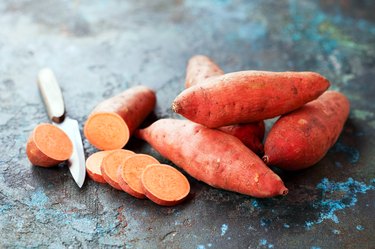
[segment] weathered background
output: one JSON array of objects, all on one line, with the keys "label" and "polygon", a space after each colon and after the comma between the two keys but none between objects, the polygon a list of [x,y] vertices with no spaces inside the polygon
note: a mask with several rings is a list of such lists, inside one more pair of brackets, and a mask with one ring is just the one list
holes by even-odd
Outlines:
[{"label": "weathered background", "polygon": [[[310,1],[247,1],[243,0],[199,1],[188,0],[126,1],[53,1],[1,0],[0,5],[0,139],[1,144],[0,165],[0,248],[27,247],[48,248],[102,248],[106,247],[149,248],[374,248],[375,166],[375,114],[375,4],[372,0]],[[207,54],[219,63],[226,72],[245,69],[317,71],[331,80],[333,89],[342,91],[350,98],[352,105],[350,117],[338,142],[321,162],[309,169],[294,173],[280,173],[291,193],[284,198],[259,199],[215,189],[189,178],[192,188],[192,198],[183,204],[172,208],[159,207],[147,200],[136,200],[125,193],[87,179],[82,189],[78,189],[64,164],[50,170],[31,166],[25,155],[25,145],[28,135],[36,124],[48,121],[35,81],[38,70],[46,65],[55,71],[62,87],[68,114],[83,124],[89,112],[97,102],[133,85],[144,84],[157,90],[158,103],[156,117],[177,117],[170,110],[171,101],[183,88],[186,61],[196,53]],[[132,141],[129,148],[161,157],[141,141]],[[84,141],[86,156],[96,151]]]}]

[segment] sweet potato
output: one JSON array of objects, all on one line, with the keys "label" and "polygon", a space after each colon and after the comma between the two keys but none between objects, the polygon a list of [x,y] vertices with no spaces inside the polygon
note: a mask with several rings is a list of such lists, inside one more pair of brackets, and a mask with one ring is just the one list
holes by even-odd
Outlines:
[{"label": "sweet potato", "polygon": [[259,121],[257,122],[252,122],[252,123],[232,125],[220,127],[218,128],[219,130],[236,137],[246,146],[251,150],[258,155],[263,155],[264,151],[263,145],[262,143],[264,136],[265,132],[265,128],[264,121]]},{"label": "sweet potato", "polygon": [[130,136],[133,132],[154,108],[155,107],[156,99],[155,93],[150,89],[144,86],[136,86],[102,102],[95,107],[85,124],[84,129],[84,133],[86,137],[92,145],[101,150],[111,150],[123,148],[128,141]]},{"label": "sweet potato", "polygon": [[[236,137],[241,140],[244,144],[254,152],[259,155],[263,155],[263,146],[262,142],[264,137],[265,129],[264,122],[262,121],[255,122],[246,124],[240,124],[221,127],[219,129],[224,132],[231,135]],[[186,76],[185,87],[187,88],[199,84],[204,84],[207,79],[225,74],[218,65],[206,56],[200,55],[196,55],[189,60],[186,72]]]},{"label": "sweet potato", "polygon": [[172,105],[172,109],[183,116],[192,121],[206,126],[210,128],[215,128],[232,124],[253,122],[275,117],[282,114],[292,111],[315,99],[323,93],[329,86],[329,81],[319,74],[311,72],[276,72],[254,71],[243,71],[239,72],[230,73],[207,80],[204,84],[195,85],[185,90],[177,96]]},{"label": "sweet potato", "polygon": [[26,151],[28,158],[33,165],[45,167],[50,167],[58,164],[70,158],[72,154],[73,150],[73,145],[71,141],[64,131],[56,126],[46,123],[42,123],[35,127],[33,131],[28,140],[26,147]]},{"label": "sweet potato", "polygon": [[267,167],[262,160],[244,145],[235,137],[214,129],[210,129],[204,126],[185,120],[162,119],[157,121],[150,126],[135,133],[138,137],[145,140],[163,156],[167,158],[186,171],[189,175],[214,187],[220,188],[256,197],[269,197],[287,194],[287,189],[280,178]]},{"label": "sweet potato", "polygon": [[327,91],[317,99],[309,103],[297,110],[281,117],[272,127],[266,139],[265,146],[265,155],[263,158],[266,163],[287,170],[297,170],[306,168],[315,164],[322,159],[329,149],[337,140],[343,128],[345,122],[349,114],[350,104],[348,100],[343,94],[333,91]]},{"label": "sweet potato", "polygon": [[182,202],[190,192],[190,185],[186,177],[176,169],[168,165],[162,164],[151,164],[144,169],[141,176],[141,181],[144,193],[149,199],[158,204],[164,206],[171,206],[176,205]]},{"label": "sweet potato", "polygon": [[142,173],[147,166],[151,164],[159,164],[158,160],[148,155],[142,154],[137,154],[129,157],[121,164],[118,170],[118,182],[120,186],[124,191],[133,196],[137,198],[142,199],[146,197],[142,187],[141,178]]},{"label": "sweet potato", "polygon": [[104,157],[113,151],[100,151],[95,153],[94,153],[87,158],[86,163],[86,171],[91,179],[97,182],[102,183],[107,183],[104,179],[100,168]]},{"label": "sweet potato", "polygon": [[100,167],[102,175],[105,181],[109,184],[114,188],[120,190],[122,190],[118,182],[118,178],[117,175],[118,169],[123,162],[130,156],[134,155],[134,152],[127,150],[122,149],[118,149],[113,151],[104,157],[102,161],[101,167]]},{"label": "sweet potato", "polygon": [[197,55],[195,56],[194,56],[189,60],[186,72],[186,76],[185,87],[187,88],[193,85],[204,82],[207,78],[209,78],[222,75],[224,74],[223,70],[212,60],[208,57],[203,55]]}]

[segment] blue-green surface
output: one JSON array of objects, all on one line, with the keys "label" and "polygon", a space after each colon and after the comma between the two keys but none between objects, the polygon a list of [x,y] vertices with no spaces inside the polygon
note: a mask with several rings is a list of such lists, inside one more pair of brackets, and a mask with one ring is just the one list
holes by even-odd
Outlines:
[{"label": "blue-green surface", "polygon": [[[264,248],[375,248],[374,226],[375,222],[375,114],[375,3],[371,1],[246,1],[242,0],[200,1],[187,0],[127,1],[52,1],[2,0],[0,4],[0,195],[0,248]],[[143,84],[156,89],[158,100],[156,117],[178,117],[170,109],[171,102],[184,87],[185,68],[188,59],[195,54],[206,54],[213,58],[226,72],[249,69],[282,71],[291,70],[320,72],[332,82],[331,88],[345,93],[351,101],[351,113],[339,140],[323,160],[313,167],[302,171],[290,173],[277,171],[289,189],[289,195],[280,198],[258,199],[212,188],[191,178],[192,196],[186,203],[170,208],[160,207],[146,200],[139,200],[106,185],[98,184],[88,179],[82,189],[77,188],[65,165],[48,169],[31,166],[25,155],[25,146],[28,136],[36,124],[48,121],[35,81],[37,71],[47,65],[54,70],[62,87],[68,114],[83,123],[91,109],[101,100],[134,85]],[[150,153],[166,163],[155,151],[142,142],[134,140],[127,147],[138,152]],[[95,151],[85,139],[84,145],[87,156]],[[267,128],[273,122],[267,121]]]}]

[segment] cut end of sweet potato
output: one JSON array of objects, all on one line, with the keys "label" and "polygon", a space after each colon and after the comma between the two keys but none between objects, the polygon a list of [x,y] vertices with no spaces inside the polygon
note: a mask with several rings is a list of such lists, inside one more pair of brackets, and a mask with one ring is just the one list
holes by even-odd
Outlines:
[{"label": "cut end of sweet potato", "polygon": [[118,169],[123,162],[130,156],[134,155],[134,152],[128,150],[118,149],[119,150],[114,150],[104,157],[100,168],[102,174],[105,181],[109,184],[116,189],[121,190],[123,190],[122,189],[119,184],[117,175]]},{"label": "cut end of sweet potato", "polygon": [[142,199],[146,198],[142,185],[141,180],[141,176],[144,170],[148,165],[153,164],[159,164],[158,160],[148,155],[142,154],[139,154],[128,157],[124,162],[119,168],[118,172],[118,176],[119,184],[123,190],[134,197]]},{"label": "cut end of sweet potato", "polygon": [[269,163],[269,157],[266,155],[265,154],[262,158],[262,159],[267,166]]},{"label": "cut end of sweet potato", "polygon": [[29,138],[26,149],[27,155],[31,163],[38,166],[48,167],[53,166],[70,158],[72,154],[73,150],[73,145],[71,141],[64,131],[56,126],[44,123],[37,126]]},{"label": "cut end of sweet potato", "polygon": [[84,133],[86,137],[91,144],[97,148],[101,150],[111,150],[120,149],[124,147],[128,141],[130,136],[129,130],[127,125],[123,119],[119,115],[115,113],[97,112],[90,115],[84,126]]},{"label": "cut end of sweet potato", "polygon": [[176,113],[180,113],[180,112],[182,109],[179,103],[177,102],[173,102],[172,105],[172,110]]},{"label": "cut end of sweet potato", "polygon": [[113,151],[99,151],[89,156],[86,161],[86,170],[90,178],[95,181],[101,183],[107,183],[103,177],[102,173],[100,168],[104,157]]},{"label": "cut end of sweet potato", "polygon": [[280,191],[280,195],[284,196],[288,194],[288,189],[285,187],[283,187],[285,188]]},{"label": "cut end of sweet potato", "polygon": [[172,206],[180,203],[186,198],[190,191],[190,185],[186,177],[180,172],[176,169],[168,165],[162,164],[150,164],[143,172],[141,178],[142,185],[146,196],[151,200],[156,203],[163,206]]}]

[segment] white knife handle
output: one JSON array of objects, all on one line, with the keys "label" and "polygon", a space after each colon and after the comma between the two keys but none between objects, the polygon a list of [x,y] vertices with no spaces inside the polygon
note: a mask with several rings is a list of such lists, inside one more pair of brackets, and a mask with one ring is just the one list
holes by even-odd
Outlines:
[{"label": "white knife handle", "polygon": [[40,70],[38,74],[38,80],[37,80],[40,92],[42,96],[49,117],[53,122],[60,123],[64,120],[65,109],[64,104],[62,93],[55,76],[52,70],[48,68],[43,68],[45,69]]}]

